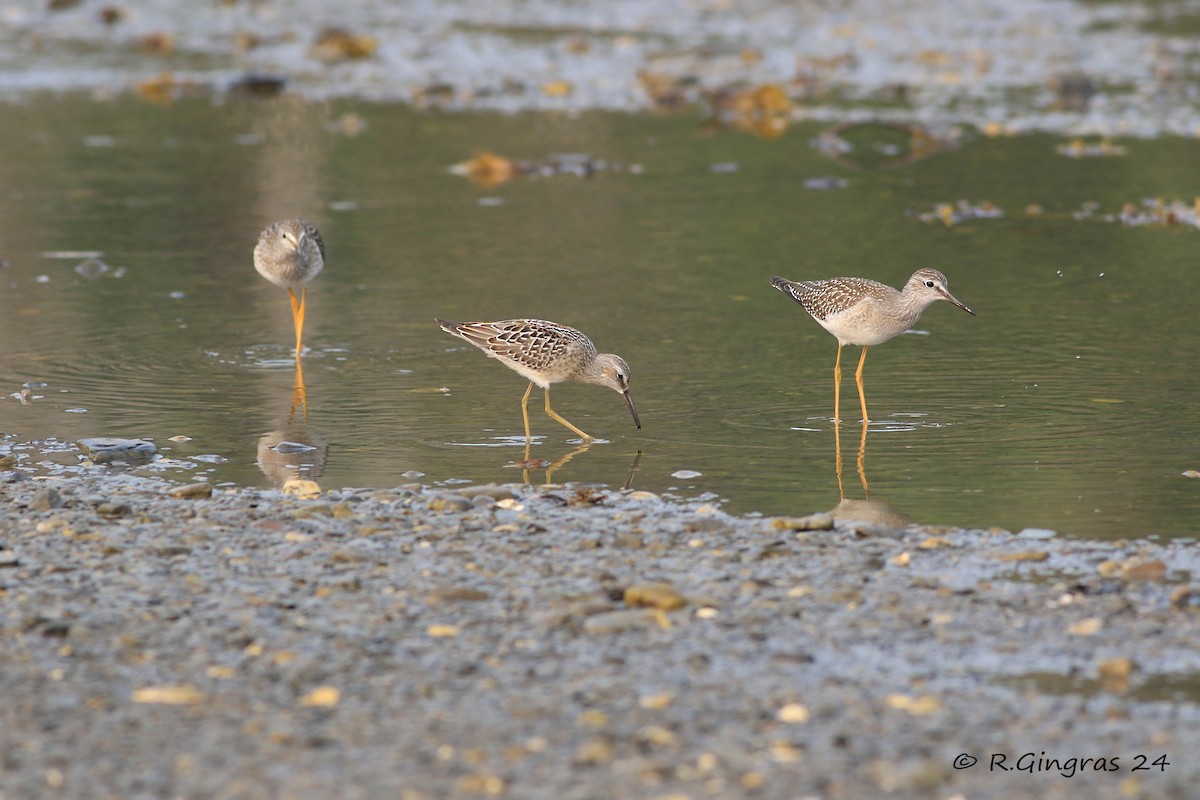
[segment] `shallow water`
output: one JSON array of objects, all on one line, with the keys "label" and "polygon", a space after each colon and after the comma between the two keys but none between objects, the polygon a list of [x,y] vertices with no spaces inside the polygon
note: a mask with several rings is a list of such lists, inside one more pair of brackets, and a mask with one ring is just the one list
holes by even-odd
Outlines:
[{"label": "shallow water", "polygon": [[[0,429],[21,467],[46,473],[75,467],[80,436],[151,437],[167,459],[140,470],[171,477],[267,486],[288,474],[272,445],[288,440],[317,448],[290,455],[325,487],[521,480],[521,377],[439,330],[433,319],[547,318],[575,326],[630,362],[640,432],[615,393],[595,386],[557,386],[554,408],[603,442],[581,449],[570,432],[545,417],[539,392],[530,400],[534,458],[563,462],[550,479],[630,486],[685,497],[710,494],[735,512],[805,513],[838,505],[830,375],[837,342],[768,283],[773,273],[794,279],[860,274],[900,286],[916,266],[938,266],[976,319],[944,303],[929,308],[914,333],[871,349],[864,374],[871,421],[862,462],[873,501],[922,523],[1040,528],[1091,536],[1194,536],[1200,481],[1182,475],[1200,465],[1195,446],[1198,326],[1192,282],[1195,225],[1125,225],[1101,218],[1148,197],[1190,202],[1195,188],[1194,141],[1130,141],[1125,156],[1073,159],[1056,153],[1056,136],[991,139],[966,132],[956,148],[887,170],[835,163],[811,146],[821,127],[794,127],[777,140],[706,129],[696,115],[421,115],[391,104],[187,100],[167,106],[61,96],[3,108],[0,212],[3,351],[0,355]],[[308,408],[294,407],[291,319],[285,294],[256,276],[249,256],[261,227],[288,215],[303,215],[321,227],[328,265],[310,291],[303,374]],[[556,175],[481,187],[448,169],[481,149],[531,161],[580,152],[605,161],[590,178]],[[845,349],[842,441],[845,495],[862,500],[854,348]],[[1005,216],[945,224],[920,214],[958,200],[994,202]],[[892,133],[861,129],[854,140],[868,152]],[[808,188],[815,178],[844,178],[845,188]]]}]

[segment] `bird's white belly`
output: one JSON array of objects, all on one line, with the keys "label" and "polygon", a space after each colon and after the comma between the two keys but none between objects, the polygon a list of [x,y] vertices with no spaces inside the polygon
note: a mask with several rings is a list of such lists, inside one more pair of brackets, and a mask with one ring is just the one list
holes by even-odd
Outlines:
[{"label": "bird's white belly", "polygon": [[849,310],[829,315],[823,320],[818,320],[819,324],[838,339],[840,343],[861,346],[871,346],[883,343],[908,329],[915,320],[899,319],[890,316],[873,313],[874,308],[868,304],[860,304]]}]

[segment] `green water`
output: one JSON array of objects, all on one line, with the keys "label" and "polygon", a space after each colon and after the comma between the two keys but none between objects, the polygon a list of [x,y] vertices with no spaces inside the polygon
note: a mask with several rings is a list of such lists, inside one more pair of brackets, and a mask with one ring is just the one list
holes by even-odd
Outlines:
[{"label": "green water", "polygon": [[[256,464],[264,436],[318,444],[316,478],[326,487],[521,480],[508,464],[521,459],[520,377],[437,329],[433,317],[475,320],[538,316],[573,325],[628,361],[643,430],[635,430],[619,395],[596,386],[556,386],[555,409],[603,441],[575,454],[552,479],[623,485],[689,498],[710,493],[734,512],[805,513],[837,505],[831,373],[837,342],[768,283],[774,273],[793,279],[862,275],[899,286],[917,266],[938,266],[976,319],[944,303],[930,307],[912,334],[871,349],[865,372],[871,422],[863,460],[872,495],[918,521],[966,526],[1043,527],[1088,536],[1193,536],[1200,507],[1200,481],[1181,474],[1200,467],[1196,293],[1197,230],[1191,225],[1134,227],[1071,215],[1090,201],[1104,214],[1152,196],[1189,203],[1200,190],[1199,144],[1189,140],[1129,141],[1125,157],[1070,159],[1056,153],[1057,136],[965,137],[958,148],[891,169],[836,164],[810,145],[821,125],[796,126],[776,140],[705,129],[698,115],[422,115],[397,106],[193,99],[163,107],[131,99],[102,103],[67,96],[0,109],[0,330],[0,428],[22,467],[50,473],[78,462],[72,439],[104,435],[152,438],[172,460],[156,474],[264,487],[279,477]],[[317,223],[327,245],[327,268],[310,289],[304,367],[309,416],[292,412],[291,320],[286,295],[256,275],[249,256],[260,229],[277,218],[296,214]],[[591,175],[522,178],[485,189],[448,170],[481,149],[531,161],[580,152],[615,165]],[[545,417],[539,392],[531,403],[535,457],[554,460],[578,450],[570,432]],[[848,379],[842,403],[845,494],[859,499],[857,397]],[[1006,216],[947,225],[919,219],[935,202],[993,201]],[[73,271],[82,256],[47,257],[65,251],[97,251],[112,271],[92,280]],[[332,129],[348,111],[367,123],[358,136]],[[806,180],[845,178],[845,189],[807,189]],[[14,397],[28,381],[39,398],[24,404]],[[850,374],[859,350],[846,348]]]}]

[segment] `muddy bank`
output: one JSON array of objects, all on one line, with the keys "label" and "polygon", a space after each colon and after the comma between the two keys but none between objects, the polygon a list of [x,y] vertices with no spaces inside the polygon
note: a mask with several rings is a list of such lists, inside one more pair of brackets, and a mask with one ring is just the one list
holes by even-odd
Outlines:
[{"label": "muddy bank", "polygon": [[1188,797],[1200,775],[1197,690],[1200,599],[1191,583],[1199,557],[1186,543],[1063,541],[1046,532],[889,527],[885,509],[859,504],[805,519],[737,518],[705,504],[669,504],[648,493],[557,487],[467,487],[453,494],[418,488],[332,492],[308,501],[273,491],[216,491],[211,498],[170,498],[168,483],[108,476],[3,483],[0,513],[0,748],[3,797],[766,797]]}]

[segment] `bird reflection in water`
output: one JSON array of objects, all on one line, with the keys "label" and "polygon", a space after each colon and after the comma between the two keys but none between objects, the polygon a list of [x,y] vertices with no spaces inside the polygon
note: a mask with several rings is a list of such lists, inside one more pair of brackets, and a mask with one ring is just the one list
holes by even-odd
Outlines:
[{"label": "bird reflection in water", "polygon": [[904,527],[914,522],[912,518],[886,501],[871,498],[869,485],[865,469],[865,458],[868,423],[864,419],[857,451],[856,467],[865,495],[862,500],[846,498],[843,485],[843,461],[840,440],[839,426],[835,426],[835,447],[836,451],[835,466],[839,491],[839,504],[828,513],[835,521],[852,521],[888,527]]},{"label": "bird reflection in water", "polygon": [[[554,460],[531,458],[530,449],[530,444],[527,440],[525,447],[522,461],[506,465],[511,468],[521,468],[523,483],[530,484],[530,470],[545,470],[545,480],[543,485],[553,484],[553,474],[575,457],[591,449],[592,441],[586,441],[558,458]],[[640,463],[642,452],[638,450],[628,471],[621,490],[627,490],[631,488]]]},{"label": "bird reflection in water", "polygon": [[307,394],[301,363],[297,359],[290,408],[277,429],[261,435],[257,448],[257,464],[272,485],[282,487],[292,480],[310,480],[316,482],[325,472],[328,444],[323,434],[310,426],[308,417]]},{"label": "bird reflection in water", "polygon": [[[857,452],[856,465],[859,478],[867,498],[870,498],[870,489],[865,470],[865,456],[866,440],[868,429],[868,423],[865,418],[862,423],[861,436]],[[839,491],[839,498],[844,500],[845,496],[843,482],[843,465],[842,450],[840,440],[840,425],[834,425],[835,439],[835,467]]]}]

